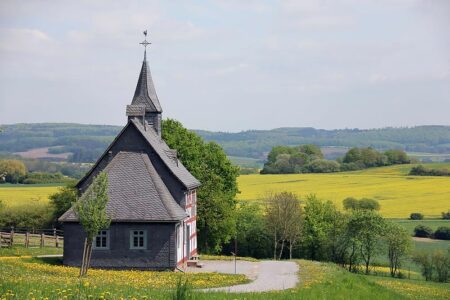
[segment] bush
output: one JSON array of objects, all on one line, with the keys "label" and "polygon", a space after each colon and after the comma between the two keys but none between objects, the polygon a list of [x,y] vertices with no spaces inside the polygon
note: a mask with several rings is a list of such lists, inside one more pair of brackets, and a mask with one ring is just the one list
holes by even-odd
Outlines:
[{"label": "bush", "polygon": [[433,231],[430,227],[423,225],[419,225],[415,227],[414,232],[414,236],[417,237],[422,237],[429,238],[433,236]]},{"label": "bush", "polygon": [[442,219],[450,220],[450,210],[447,211],[449,212],[442,212]]},{"label": "bush", "polygon": [[422,220],[424,218],[423,214],[419,213],[411,213],[410,218],[412,220]]},{"label": "bush", "polygon": [[438,251],[433,252],[432,259],[431,258],[433,265],[435,271],[436,269],[437,276],[435,280],[439,282],[446,282],[448,281],[450,265],[450,252],[445,253],[445,252],[441,250],[436,250]]},{"label": "bush", "polygon": [[435,239],[446,240],[450,240],[450,227],[441,226],[435,231],[434,236]]}]

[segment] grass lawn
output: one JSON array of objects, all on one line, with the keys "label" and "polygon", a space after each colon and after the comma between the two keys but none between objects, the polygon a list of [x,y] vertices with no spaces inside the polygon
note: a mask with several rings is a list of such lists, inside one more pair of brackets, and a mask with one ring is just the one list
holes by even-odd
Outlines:
[{"label": "grass lawn", "polygon": [[[98,270],[90,270],[87,277],[80,281],[77,277],[78,269],[74,268],[61,266],[58,259],[38,259],[30,257],[1,257],[0,262],[0,299],[42,299],[46,297],[50,299],[123,299],[167,299],[172,297],[174,287],[179,278],[188,279],[194,288],[199,288],[237,284],[248,281],[241,275],[228,275],[213,273],[192,273],[186,274],[170,272],[130,271]],[[299,284],[296,288],[278,292],[229,294],[221,292],[202,292],[193,290],[193,299],[388,299],[450,299],[450,284],[429,283],[422,280],[401,280],[384,277],[359,275],[350,273],[336,265],[302,260],[298,260],[299,267]]]},{"label": "grass lawn", "polygon": [[[412,212],[421,212],[427,217],[440,217],[441,213],[450,209],[450,177],[406,176],[413,165],[399,165],[393,166],[374,168],[359,171],[327,174],[298,174],[276,175],[241,175],[238,179],[238,183],[241,193],[237,196],[240,201],[257,201],[263,198],[266,193],[271,192],[291,191],[302,197],[314,192],[319,198],[333,201],[338,207],[342,207],[342,200],[347,197],[354,197],[359,198],[366,197],[378,200],[381,206],[381,213],[388,218],[408,218]],[[428,168],[450,168],[450,163],[440,163],[438,164],[427,164]]]}]

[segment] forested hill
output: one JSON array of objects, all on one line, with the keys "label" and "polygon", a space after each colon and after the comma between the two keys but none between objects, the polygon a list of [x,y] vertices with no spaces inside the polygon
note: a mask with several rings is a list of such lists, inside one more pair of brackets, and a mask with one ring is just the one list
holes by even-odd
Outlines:
[{"label": "forested hill", "polygon": [[[420,126],[408,128],[390,128],[363,130],[353,129],[328,130],[309,128],[281,128],[270,130],[253,130],[234,133],[213,132],[200,130],[195,131],[208,141],[215,141],[223,146],[228,155],[261,159],[274,145],[296,145],[309,143],[321,146],[354,147],[371,146],[379,150],[395,148],[413,152],[450,153],[450,126]],[[121,126],[71,124],[63,123],[37,123],[28,124],[0,125],[0,153],[12,153],[25,151],[38,148],[50,148],[48,152],[55,155],[67,153],[70,161],[85,162],[94,161],[104,150],[120,130]]]},{"label": "forested hill", "polygon": [[450,126],[417,126],[417,127],[370,129],[366,130],[354,129],[344,129],[328,130],[309,128],[281,128],[270,130],[254,130],[235,133],[212,132],[206,131],[196,131],[207,140],[215,141],[223,146],[228,155],[258,158],[263,157],[263,153],[267,153],[274,145],[287,145],[314,144],[323,147],[327,146],[338,147],[371,147],[382,150],[387,149],[400,149],[412,152],[450,153]]}]

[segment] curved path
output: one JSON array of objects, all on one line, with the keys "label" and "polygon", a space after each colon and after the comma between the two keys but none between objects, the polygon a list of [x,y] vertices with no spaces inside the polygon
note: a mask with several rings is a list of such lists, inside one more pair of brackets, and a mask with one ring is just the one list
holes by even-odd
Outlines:
[{"label": "curved path", "polygon": [[[206,289],[208,291],[244,292],[261,292],[287,289],[295,287],[298,281],[298,264],[294,262],[280,261],[265,261],[257,262],[237,261],[237,266],[236,270],[238,274],[243,274],[253,281],[247,284],[238,285],[226,287]],[[209,272],[230,273],[234,273],[234,261],[202,261],[203,268],[189,268],[189,272]]]}]

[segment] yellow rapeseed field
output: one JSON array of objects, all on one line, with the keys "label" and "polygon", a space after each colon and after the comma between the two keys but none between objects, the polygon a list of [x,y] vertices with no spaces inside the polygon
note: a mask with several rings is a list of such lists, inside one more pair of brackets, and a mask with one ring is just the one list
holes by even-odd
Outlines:
[{"label": "yellow rapeseed field", "polygon": [[405,175],[412,165],[396,166],[369,169],[362,171],[328,174],[299,174],[277,175],[241,175],[238,179],[239,188],[241,192],[238,196],[239,200],[249,201],[262,200],[267,193],[285,191],[294,192],[301,198],[309,194],[314,193],[321,199],[333,201],[338,207],[342,207],[342,200],[347,197],[354,197],[359,198],[366,197],[378,200],[381,206],[381,213],[387,218],[407,218],[413,212],[420,212],[429,217],[438,217],[444,211],[450,210],[450,177],[411,176]]},{"label": "yellow rapeseed field", "polygon": [[4,205],[12,207],[17,206],[21,206],[31,204],[48,204],[48,196],[58,191],[58,186],[47,186],[25,185],[0,185],[0,199]]}]

